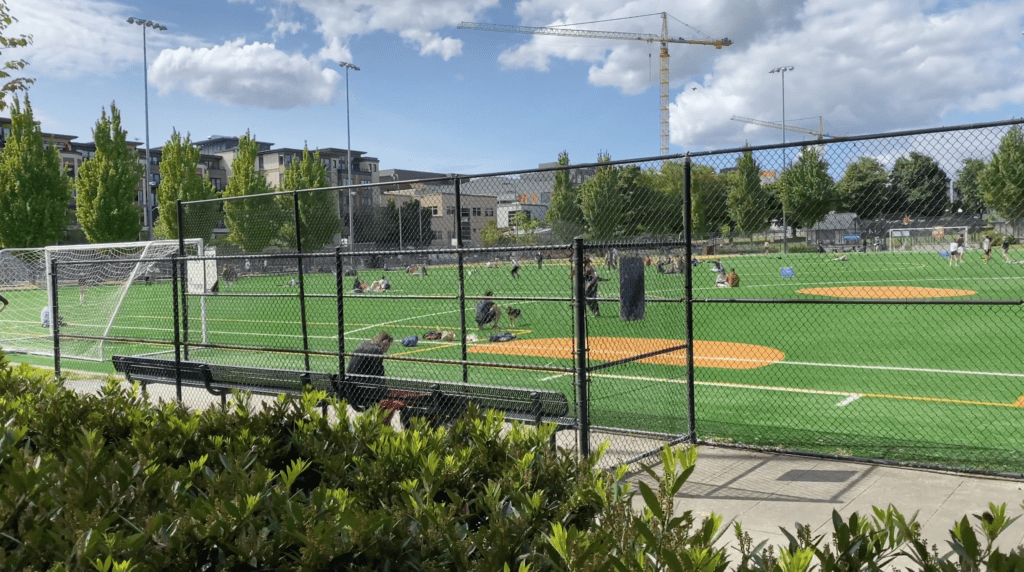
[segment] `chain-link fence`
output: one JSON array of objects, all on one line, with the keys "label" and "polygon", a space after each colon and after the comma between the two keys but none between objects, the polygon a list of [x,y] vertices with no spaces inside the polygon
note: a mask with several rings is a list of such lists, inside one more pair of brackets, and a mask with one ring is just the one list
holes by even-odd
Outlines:
[{"label": "chain-link fence", "polygon": [[[515,413],[514,399],[533,403],[533,413],[561,422],[560,442],[587,453],[600,442],[609,442],[608,463],[636,462],[670,441],[711,442],[984,471],[1018,472],[1024,453],[1024,373],[1019,366],[1024,251],[1018,245],[1024,211],[1024,145],[1019,121],[698,153],[639,161],[609,161],[508,173],[292,192],[180,204],[180,239],[202,239],[206,252],[178,260],[181,276],[160,291],[172,311],[146,324],[155,334],[122,337],[180,348],[181,360],[228,368],[321,372],[358,410],[376,402],[392,410],[446,420],[439,410],[460,411],[469,401]],[[141,313],[119,318],[119,328],[143,330]]]}]

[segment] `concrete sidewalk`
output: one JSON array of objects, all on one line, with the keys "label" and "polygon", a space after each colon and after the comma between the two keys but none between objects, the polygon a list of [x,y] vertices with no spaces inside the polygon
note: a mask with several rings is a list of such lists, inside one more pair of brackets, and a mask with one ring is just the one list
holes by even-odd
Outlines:
[{"label": "concrete sidewalk", "polygon": [[[780,528],[796,533],[796,523],[810,525],[814,536],[825,534],[831,540],[833,509],[846,521],[853,512],[870,517],[873,506],[884,508],[891,504],[908,518],[916,512],[928,545],[938,545],[940,555],[948,552],[949,529],[965,515],[974,524],[973,516],[987,510],[989,503],[1006,504],[1006,515],[1011,518],[1023,514],[1024,481],[972,476],[962,474],[790,455],[701,446],[698,451],[696,469],[677,495],[676,513],[692,510],[698,522],[713,512],[723,517],[723,524],[738,520],[756,544],[764,540],[775,546],[788,544]],[[1010,526],[998,539],[997,546],[1005,550],[1024,544],[1024,521],[1024,517]],[[735,548],[735,537],[731,529],[721,540]],[[642,474],[634,478],[651,482],[650,475]]]}]

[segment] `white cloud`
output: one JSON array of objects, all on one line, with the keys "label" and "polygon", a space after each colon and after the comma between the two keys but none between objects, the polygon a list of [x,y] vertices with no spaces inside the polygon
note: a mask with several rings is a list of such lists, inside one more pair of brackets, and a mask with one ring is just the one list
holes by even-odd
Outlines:
[{"label": "white cloud", "polygon": [[1017,2],[986,1],[946,10],[932,1],[881,0],[856,5],[840,0],[809,0],[798,16],[799,27],[761,35],[757,41],[739,49],[726,48],[698,90],[680,92],[670,106],[672,142],[687,147],[697,144],[712,146],[735,143],[739,132],[756,144],[779,140],[778,131],[728,121],[732,114],[779,122],[782,114],[782,87],[780,74],[768,75],[767,70],[785,64],[797,68],[785,76],[785,103],[787,119],[822,115],[843,134],[859,134],[938,124],[949,113],[992,111],[1006,104],[1024,104],[1024,71],[1021,67],[1020,31],[1017,24],[1024,16],[1024,4]]},{"label": "white cloud", "polygon": [[184,47],[173,50],[164,50],[153,64],[150,78],[163,94],[174,89],[183,89],[200,97],[230,105],[243,105],[273,109],[282,109],[331,103],[338,94],[337,87],[341,75],[333,69],[324,67],[319,57],[308,58],[298,54],[289,55],[279,50],[272,44],[255,42],[248,45],[242,38],[215,47],[194,49]]},{"label": "white cloud", "polygon": [[[30,65],[26,72],[29,76],[50,75],[66,78],[94,75],[112,76],[129,67],[142,63],[142,27],[126,23],[127,17],[136,15],[134,9],[119,3],[100,0],[7,0],[9,12],[19,20],[8,29],[8,33],[33,35],[33,45],[9,52],[12,57],[25,58]],[[165,31],[148,30],[146,41],[151,60],[154,53],[165,47],[202,44],[192,37],[175,33],[171,22],[160,22],[172,29]]]}]

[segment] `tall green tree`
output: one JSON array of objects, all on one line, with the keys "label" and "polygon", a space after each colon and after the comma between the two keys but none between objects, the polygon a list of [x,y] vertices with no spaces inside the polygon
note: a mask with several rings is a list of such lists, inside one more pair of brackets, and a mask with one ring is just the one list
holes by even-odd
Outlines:
[{"label": "tall green tree", "polygon": [[[302,252],[316,252],[331,242],[340,229],[340,224],[336,199],[337,193],[320,191],[299,193],[299,211],[302,248]],[[328,175],[318,150],[311,155],[308,146],[304,147],[301,161],[293,161],[286,170],[281,190],[296,190],[324,188],[328,186]],[[285,236],[294,243],[294,215],[288,217],[283,229]],[[282,210],[286,213],[292,212],[291,198],[287,197],[288,203]]]},{"label": "tall green tree", "polygon": [[70,181],[66,175],[56,146],[47,147],[44,143],[41,130],[34,120],[31,104],[26,96],[23,106],[15,97],[11,111],[11,133],[0,156],[0,247],[7,248],[41,247],[56,244],[68,223],[67,213],[71,195]]},{"label": "tall green tree", "polygon": [[[585,232],[586,225],[581,207],[579,190],[572,185],[568,168],[556,171],[554,186],[546,218],[558,240],[566,242]],[[565,167],[569,166],[569,159],[567,154],[564,150],[558,157],[558,164]]]},{"label": "tall green tree", "polygon": [[[157,191],[159,210],[159,218],[153,233],[159,238],[174,239],[178,238],[178,224],[177,201],[195,201],[215,198],[217,194],[210,180],[199,175],[197,169],[200,158],[200,149],[193,144],[188,133],[184,138],[174,129],[169,141],[162,147],[160,166],[161,181]],[[185,238],[200,238],[207,241],[211,239],[213,230],[219,219],[219,205],[212,203],[188,206],[185,212],[186,220],[183,234]]]},{"label": "tall green tree", "polygon": [[272,196],[261,196],[272,192],[265,177],[255,169],[259,148],[254,136],[248,132],[239,139],[238,149],[231,166],[232,171],[223,194],[224,198],[239,197],[247,197],[243,199],[224,201],[224,212],[229,232],[227,239],[247,253],[258,253],[277,240],[284,218],[278,201]]},{"label": "tall green tree", "polygon": [[964,160],[962,169],[958,172],[954,187],[958,197],[956,206],[967,213],[982,213],[986,207],[980,180],[982,174],[986,167],[986,161],[972,158]]},{"label": "tall green tree", "polygon": [[137,152],[126,144],[126,132],[121,126],[120,112],[112,102],[109,117],[105,109],[92,132],[96,149],[94,156],[82,163],[76,183],[78,220],[87,239],[92,243],[115,242],[138,240],[141,227],[139,207],[136,203],[140,178],[145,173]]},{"label": "tall green tree", "polygon": [[1018,221],[1024,218],[1024,133],[1020,126],[1015,126],[1001,139],[998,151],[994,153],[986,168],[982,171],[979,182],[985,202],[989,208],[997,212],[1011,221]]},{"label": "tall green tree", "polygon": [[877,218],[881,214],[902,213],[904,209],[902,203],[895,203],[889,191],[889,174],[878,160],[871,157],[863,157],[848,164],[843,176],[836,186],[837,201],[838,205],[837,210],[856,213],[860,218],[865,220]]},{"label": "tall green tree", "polygon": [[796,227],[809,228],[821,221],[833,210],[835,205],[834,182],[828,172],[828,164],[816,149],[807,147],[803,149],[797,161],[782,173],[779,182],[779,193],[787,218],[787,224]]},{"label": "tall green tree", "polygon": [[519,244],[530,245],[534,245],[538,243],[537,230],[539,226],[539,222],[531,216],[528,211],[519,211],[511,217],[509,226],[515,229],[515,242]]},{"label": "tall green tree", "polygon": [[511,240],[507,233],[501,230],[497,225],[495,219],[487,222],[480,232],[481,243],[483,247],[496,246],[505,246],[511,243]]},{"label": "tall green tree", "polygon": [[710,166],[693,164],[691,171],[691,210],[692,234],[695,238],[704,237],[721,232],[723,228],[730,223],[728,207],[728,195],[729,187],[727,177],[716,173],[714,168]]},{"label": "tall green tree", "polygon": [[770,226],[769,218],[771,207],[770,197],[764,191],[761,181],[761,168],[754,158],[752,152],[746,151],[737,159],[736,170],[731,173],[731,183],[727,199],[729,215],[737,231],[748,234],[766,231]]},{"label": "tall green tree", "polygon": [[891,184],[897,193],[905,196],[908,215],[929,216],[938,216],[944,213],[950,202],[949,195],[950,179],[934,158],[917,152],[911,152],[909,156],[897,158],[890,176]]},{"label": "tall green tree", "polygon": [[[24,69],[28,64],[24,59],[9,60],[0,67],[0,112],[7,108],[6,95],[26,90],[35,80],[31,78],[12,77],[11,72]],[[0,48],[9,49],[28,46],[32,41],[32,35],[4,36],[5,29],[18,19],[10,15],[6,0],[0,0]]]},{"label": "tall green tree", "polygon": [[580,205],[586,224],[588,237],[596,241],[607,241],[619,236],[624,217],[626,202],[620,183],[620,169],[612,166],[603,166],[598,168],[595,176],[585,181],[579,186],[580,200]]}]

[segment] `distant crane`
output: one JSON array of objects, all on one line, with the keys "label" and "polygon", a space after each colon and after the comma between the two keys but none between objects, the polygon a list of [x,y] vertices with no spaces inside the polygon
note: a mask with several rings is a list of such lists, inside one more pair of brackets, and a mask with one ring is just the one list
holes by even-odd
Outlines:
[{"label": "distant crane", "polygon": [[533,27],[512,25],[462,22],[457,28],[486,31],[603,39],[645,41],[649,43],[660,42],[660,77],[661,91],[660,102],[661,124],[661,155],[667,155],[669,150],[669,60],[668,43],[708,45],[713,46],[717,49],[733,44],[729,38],[700,40],[689,40],[681,38],[672,38],[668,37],[667,13],[662,11],[662,35],[620,32],[583,30],[551,27]]},{"label": "distant crane", "polygon": [[790,125],[784,125],[777,123],[737,116],[733,115],[730,120],[733,120],[761,126],[769,127],[807,134],[815,136],[820,142],[825,138],[834,138],[834,136],[827,134],[823,132],[823,118],[819,115],[819,130],[815,131]]}]

